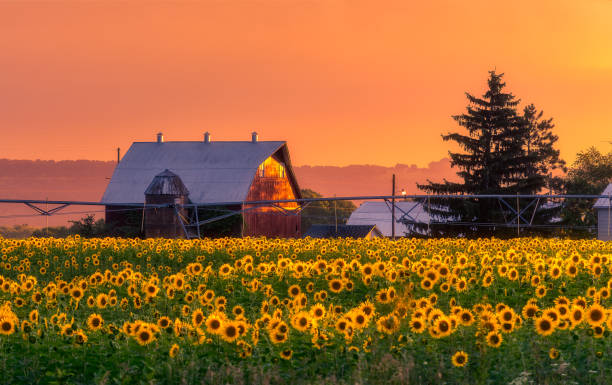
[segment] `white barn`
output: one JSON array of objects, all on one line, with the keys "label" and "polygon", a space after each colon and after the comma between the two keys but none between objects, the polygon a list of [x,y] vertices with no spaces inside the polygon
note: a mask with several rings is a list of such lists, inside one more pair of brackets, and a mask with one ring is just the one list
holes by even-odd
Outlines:
[{"label": "white barn", "polygon": [[[392,236],[392,206],[390,202],[380,201],[365,201],[351,214],[346,225],[375,225],[384,237],[388,237]],[[403,219],[413,222],[421,223],[425,224],[429,222],[429,215],[425,210],[421,203],[409,201],[395,201],[395,217],[396,221],[395,228],[395,235],[399,237],[415,234],[411,226],[404,224]]]},{"label": "white barn", "polygon": [[[599,198],[596,202],[593,208],[597,211],[598,225],[598,239],[601,240],[608,241],[612,240],[612,225],[611,220],[612,210],[611,203],[609,198]],[[611,182],[601,194],[605,196],[612,196],[612,184]]]}]

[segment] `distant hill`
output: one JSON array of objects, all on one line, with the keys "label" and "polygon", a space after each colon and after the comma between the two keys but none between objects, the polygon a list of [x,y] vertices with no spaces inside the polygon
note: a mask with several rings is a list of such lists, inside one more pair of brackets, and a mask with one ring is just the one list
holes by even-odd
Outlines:
[{"label": "distant hill", "polygon": [[[62,200],[100,201],[117,162],[81,160],[73,161],[20,160],[0,159],[0,198],[9,199],[39,199]],[[403,187],[409,193],[418,193],[415,182],[423,182],[427,179],[438,180],[445,178],[452,180],[456,178],[447,158],[429,163],[428,168],[399,164],[393,167],[369,165],[333,166],[300,166],[294,167],[300,188],[309,188],[327,196],[388,195],[391,191],[391,176],[395,172],[398,195]],[[0,225],[26,224],[37,227],[45,226],[46,217],[34,215],[33,210],[23,205],[0,204]],[[93,212],[97,218],[104,218],[103,208],[82,207],[69,207],[59,212],[65,214],[48,217],[50,226],[65,225],[68,220],[76,220],[84,216],[86,212]],[[76,214],[66,215],[71,212]]]}]

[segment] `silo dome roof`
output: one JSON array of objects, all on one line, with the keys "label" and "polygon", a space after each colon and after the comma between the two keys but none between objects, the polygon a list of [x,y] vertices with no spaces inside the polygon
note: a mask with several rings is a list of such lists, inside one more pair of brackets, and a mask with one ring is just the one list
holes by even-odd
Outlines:
[{"label": "silo dome roof", "polygon": [[155,176],[145,191],[145,195],[181,195],[186,196],[190,194],[188,190],[178,175],[167,169]]}]

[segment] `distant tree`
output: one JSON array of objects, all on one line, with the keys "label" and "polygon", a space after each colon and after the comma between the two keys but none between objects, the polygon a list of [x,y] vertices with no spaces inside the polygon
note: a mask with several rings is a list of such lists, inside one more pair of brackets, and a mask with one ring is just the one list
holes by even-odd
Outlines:
[{"label": "distant tree", "polygon": [[[612,182],[612,150],[606,154],[599,152],[595,147],[591,147],[586,150],[578,153],[575,161],[570,168],[564,180],[563,181],[566,194],[597,195],[602,193],[608,184]],[[588,227],[597,227],[597,217],[595,212],[592,207],[595,201],[594,199],[568,199],[565,203],[562,213],[563,224],[574,228],[568,231],[568,235],[572,236],[595,236],[597,230],[589,230]]]},{"label": "distant tree", "polygon": [[[458,168],[457,175],[464,181],[436,183],[428,180],[426,184],[417,184],[418,188],[430,194],[532,194],[540,192],[543,187],[551,184],[550,171],[565,165],[554,148],[557,137],[552,134],[552,119],[543,119],[542,114],[532,105],[527,106],[521,115],[516,111],[520,101],[513,94],[504,91],[503,75],[490,70],[487,92],[481,98],[465,93],[469,103],[464,114],[452,116],[458,125],[466,130],[467,134],[457,132],[442,135],[443,141],[454,141],[464,152],[459,153],[449,152],[452,167]],[[501,236],[515,234],[508,228],[492,225],[506,222],[513,214],[507,207],[503,207],[496,199],[430,199],[427,209],[432,217],[431,234],[435,236],[463,235],[468,237],[489,236]],[[553,214],[548,210],[538,210],[535,223],[546,223]],[[519,202],[522,208],[527,202]]]},{"label": "distant tree", "polygon": [[[312,202],[301,212],[301,225],[302,233],[306,232],[313,224],[335,224],[337,215],[338,224],[346,224],[346,222],[356,207],[351,201],[336,201],[335,203],[330,201]],[[301,192],[303,198],[322,198],[322,195],[310,189],[302,189]]]}]

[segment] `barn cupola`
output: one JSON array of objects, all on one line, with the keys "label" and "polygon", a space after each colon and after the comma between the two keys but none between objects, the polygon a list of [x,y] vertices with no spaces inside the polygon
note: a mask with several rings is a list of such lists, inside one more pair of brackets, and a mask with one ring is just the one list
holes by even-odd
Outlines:
[{"label": "barn cupola", "polygon": [[205,132],[204,135],[204,143],[210,143],[211,138],[211,134],[209,132]]},{"label": "barn cupola", "polygon": [[163,133],[159,132],[157,135],[157,143],[162,143],[164,142],[164,138]]},{"label": "barn cupola", "polygon": [[252,143],[257,143],[258,141],[258,136],[257,132],[252,132]]},{"label": "barn cupola", "polygon": [[160,205],[177,205],[174,207],[164,207],[146,210],[145,215],[145,237],[163,237],[168,238],[185,237],[184,231],[179,216],[186,216],[186,210],[182,205],[187,204],[189,194],[188,190],[178,175],[167,169],[155,176],[145,191],[145,206]]}]

